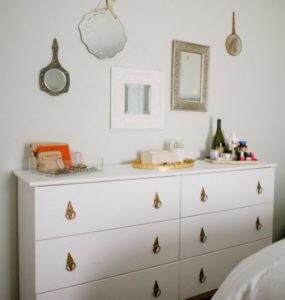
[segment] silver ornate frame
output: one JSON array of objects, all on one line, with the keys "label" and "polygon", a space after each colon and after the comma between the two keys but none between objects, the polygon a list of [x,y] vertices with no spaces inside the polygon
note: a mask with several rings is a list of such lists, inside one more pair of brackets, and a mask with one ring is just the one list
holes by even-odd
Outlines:
[{"label": "silver ornate frame", "polygon": [[[171,102],[171,106],[172,110],[179,110],[202,111],[207,111],[208,84],[209,55],[210,50],[209,46],[202,45],[196,44],[180,41],[174,40],[172,44],[172,65]],[[184,99],[179,96],[180,84],[181,57],[181,51],[185,52],[201,54],[202,56],[201,71],[200,98],[198,102],[197,99]]]}]

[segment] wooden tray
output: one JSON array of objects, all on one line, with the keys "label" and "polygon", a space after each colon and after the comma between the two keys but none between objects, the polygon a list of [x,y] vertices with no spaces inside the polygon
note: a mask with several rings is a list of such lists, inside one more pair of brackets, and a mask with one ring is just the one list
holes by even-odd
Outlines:
[{"label": "wooden tray", "polygon": [[210,163],[217,164],[232,164],[236,165],[251,164],[255,164],[259,162],[257,160],[243,161],[226,160],[217,160],[205,159],[205,161]]},{"label": "wooden tray", "polygon": [[194,160],[190,159],[186,159],[188,160],[182,163],[176,162],[177,163],[158,164],[142,164],[140,160],[133,160],[132,162],[132,166],[135,168],[141,169],[158,170],[171,170],[187,168],[192,167],[194,164]]}]

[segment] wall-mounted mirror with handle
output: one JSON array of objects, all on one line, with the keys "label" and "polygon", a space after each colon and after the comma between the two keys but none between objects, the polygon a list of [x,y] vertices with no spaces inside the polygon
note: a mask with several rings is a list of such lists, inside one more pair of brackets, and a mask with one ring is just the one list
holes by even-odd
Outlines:
[{"label": "wall-mounted mirror with handle", "polygon": [[68,71],[63,68],[59,62],[58,57],[58,44],[55,38],[52,45],[52,60],[50,64],[42,69],[41,69],[40,73],[39,78],[40,89],[46,92],[51,95],[56,96],[68,92],[69,88],[70,81],[70,77]]},{"label": "wall-mounted mirror with handle", "polygon": [[172,110],[182,110],[207,111],[207,97],[208,75],[209,53],[209,48],[210,47],[191,43],[174,40],[172,50]]}]

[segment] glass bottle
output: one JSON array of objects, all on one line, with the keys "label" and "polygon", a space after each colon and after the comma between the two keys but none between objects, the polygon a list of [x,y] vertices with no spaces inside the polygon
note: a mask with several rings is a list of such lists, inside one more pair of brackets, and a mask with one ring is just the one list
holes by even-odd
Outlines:
[{"label": "glass bottle", "polygon": [[212,142],[212,149],[218,149],[220,153],[222,153],[224,152],[225,142],[224,136],[221,127],[221,119],[217,119],[217,129]]}]

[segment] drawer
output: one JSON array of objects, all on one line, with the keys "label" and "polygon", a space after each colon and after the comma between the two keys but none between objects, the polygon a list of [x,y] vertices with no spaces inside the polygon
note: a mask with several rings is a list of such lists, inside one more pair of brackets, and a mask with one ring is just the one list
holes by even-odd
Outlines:
[{"label": "drawer", "polygon": [[174,263],[159,267],[158,267],[114,277],[89,283],[58,290],[37,295],[37,300],[61,300],[65,299],[72,300],[92,300],[96,299],[101,300],[110,300],[114,299],[119,300],[152,300],[155,298],[153,294],[157,295],[160,293],[159,299],[164,300],[174,300],[179,298],[179,263]]},{"label": "drawer", "polygon": [[274,168],[265,168],[259,169],[214,173],[182,176],[181,193],[181,214],[183,217],[236,208],[252,205],[267,203],[273,202],[274,192]]},{"label": "drawer", "polygon": [[[52,238],[115,228],[179,218],[180,200],[180,179],[177,177],[166,177],[164,178],[143,179],[137,180],[119,181],[84,184],[43,187],[36,188],[35,195],[36,240]],[[69,209],[70,214],[66,214]]]},{"label": "drawer", "polygon": [[36,293],[40,293],[109,277],[177,261],[179,254],[179,220],[174,220],[157,223],[85,234],[62,238],[46,240],[36,242]]},{"label": "drawer", "polygon": [[257,240],[263,239],[272,236],[272,226],[273,204],[264,204],[262,205],[254,206],[215,213],[183,218],[181,221],[181,248],[180,257],[183,259],[233,246],[251,242]]},{"label": "drawer", "polygon": [[263,248],[271,243],[271,239],[265,239],[263,240],[240,246],[212,253],[189,259],[181,261],[180,299],[182,300],[212,290],[217,289],[225,278],[230,272],[241,260]]}]

